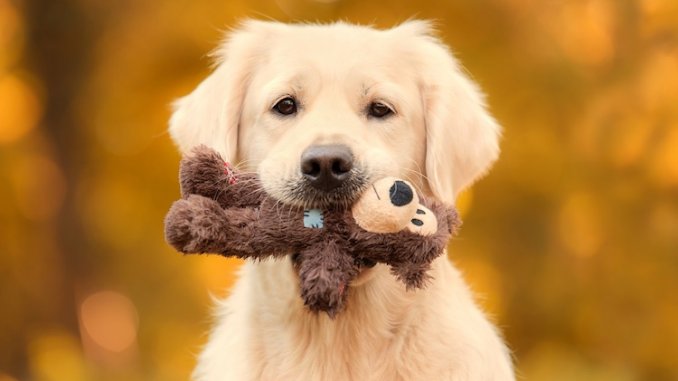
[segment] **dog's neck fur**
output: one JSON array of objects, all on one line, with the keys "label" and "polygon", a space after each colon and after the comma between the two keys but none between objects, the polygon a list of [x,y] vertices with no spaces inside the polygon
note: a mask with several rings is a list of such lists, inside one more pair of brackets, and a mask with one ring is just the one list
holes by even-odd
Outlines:
[{"label": "dog's neck fur", "polygon": [[303,304],[299,295],[298,278],[289,259],[256,263],[247,262],[242,269],[242,275],[231,294],[218,308],[218,322],[207,346],[201,355],[194,376],[197,381],[220,381],[232,379],[249,380],[513,380],[509,354],[494,329],[475,305],[468,289],[457,270],[450,264],[444,255],[433,262],[430,273],[433,278],[424,290],[409,291],[391,275],[387,266],[379,264],[361,276],[351,288],[347,308],[333,320],[324,314],[312,314]]},{"label": "dog's neck fur", "polygon": [[[315,314],[307,311],[299,297],[298,280],[291,266],[281,262],[262,265],[279,267],[277,279],[271,279],[270,268],[259,272],[258,285],[265,293],[280,299],[267,305],[253,306],[258,312],[252,316],[260,320],[256,325],[261,327],[274,326],[279,328],[262,337],[258,350],[266,353],[268,358],[279,359],[290,365],[289,378],[298,377],[298,369],[308,370],[307,379],[365,379],[360,376],[368,369],[382,369],[377,373],[388,377],[383,379],[411,379],[410,375],[403,375],[397,364],[400,360],[411,363],[407,368],[411,369],[413,358],[400,358],[401,354],[410,353],[404,347],[417,336],[416,327],[425,319],[436,318],[431,316],[423,316],[425,309],[419,307],[422,303],[431,305],[430,295],[436,292],[436,284],[444,279],[430,282],[430,289],[409,291],[390,274],[388,266],[380,265],[365,271],[351,287],[346,309],[333,320],[323,313]],[[278,364],[262,367],[261,379],[286,379]],[[433,271],[439,279],[444,276],[443,263],[436,263]],[[428,367],[432,360],[427,357],[420,366]],[[271,343],[276,343],[279,347],[271,348]],[[272,355],[271,350],[278,352]],[[286,329],[279,329],[281,325]],[[276,335],[285,337],[271,337]]]}]

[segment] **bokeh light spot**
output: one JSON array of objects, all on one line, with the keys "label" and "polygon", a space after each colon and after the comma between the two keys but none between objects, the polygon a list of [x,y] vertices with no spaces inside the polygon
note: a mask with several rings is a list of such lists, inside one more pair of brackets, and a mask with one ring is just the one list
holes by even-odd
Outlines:
[{"label": "bokeh light spot", "polygon": [[670,48],[666,47],[652,52],[647,58],[638,86],[638,88],[634,95],[641,103],[645,110],[654,113],[668,106],[669,110],[675,110],[675,104],[678,103],[678,75],[675,75],[678,64],[678,48]]},{"label": "bokeh light spot", "polygon": [[121,352],[131,347],[137,340],[138,316],[136,308],[130,299],[124,295],[114,291],[102,291],[90,295],[84,299],[80,305],[79,316],[83,330],[82,334],[85,335],[100,347],[112,352]]},{"label": "bokeh light spot", "polygon": [[8,68],[20,57],[23,46],[23,34],[24,24],[15,5],[9,0],[0,0],[0,76]]},{"label": "bokeh light spot", "polygon": [[34,380],[41,381],[61,381],[65,380],[74,381],[81,381],[88,380],[86,366],[82,358],[81,349],[76,339],[67,333],[59,331],[55,331],[38,336],[31,341],[28,348],[30,361],[30,369]]},{"label": "bokeh light spot", "polygon": [[40,118],[42,112],[41,103],[35,91],[24,80],[17,76],[13,75],[3,75],[0,72],[0,105],[2,105],[2,112],[0,112],[0,144],[4,144],[13,143],[25,135],[35,127]]},{"label": "bokeh light spot", "polygon": [[552,23],[553,31],[564,51],[571,60],[578,64],[585,65],[600,65],[609,61],[614,52],[614,45],[613,41],[615,22],[614,10],[609,1],[597,0],[589,0],[587,1],[580,1],[562,2],[562,8],[559,15],[560,22]]}]

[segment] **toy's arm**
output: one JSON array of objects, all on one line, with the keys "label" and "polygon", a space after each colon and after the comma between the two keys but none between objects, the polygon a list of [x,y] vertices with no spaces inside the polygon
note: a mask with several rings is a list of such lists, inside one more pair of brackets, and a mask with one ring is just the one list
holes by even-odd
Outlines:
[{"label": "toy's arm", "polygon": [[406,284],[407,288],[419,288],[423,287],[427,278],[427,272],[433,260],[442,254],[452,233],[456,231],[459,221],[455,209],[434,201],[420,200],[435,216],[437,223],[437,229],[433,234],[425,236],[405,229],[399,232],[393,233],[376,234],[359,229],[354,236],[354,253],[358,259],[369,259],[390,265],[395,276]]},{"label": "toy's arm", "polygon": [[178,200],[172,206],[165,219],[165,234],[167,242],[177,250],[183,253],[212,253],[235,257],[260,259],[264,257],[285,255],[295,248],[281,240],[272,239],[266,235],[266,229],[260,229],[260,213],[258,209],[250,208],[233,208],[223,209],[215,200],[197,195],[191,195],[186,199]]},{"label": "toy's arm", "polygon": [[182,197],[186,198],[192,194],[199,195],[216,200],[223,207],[240,207],[255,206],[259,204],[265,195],[257,176],[251,173],[240,173],[235,171],[233,167],[225,162],[217,152],[206,146],[202,145],[193,149],[191,153],[182,159],[180,166],[180,181]]}]

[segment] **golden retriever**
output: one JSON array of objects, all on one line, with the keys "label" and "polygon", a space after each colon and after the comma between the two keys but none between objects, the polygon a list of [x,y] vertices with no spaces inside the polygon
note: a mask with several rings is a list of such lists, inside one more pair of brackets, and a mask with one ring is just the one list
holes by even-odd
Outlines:
[{"label": "golden retriever", "polygon": [[[499,126],[486,111],[482,95],[425,21],[409,21],[386,31],[339,22],[327,25],[293,24],[249,20],[231,32],[216,52],[217,68],[192,93],[176,102],[169,131],[183,153],[200,144],[207,144],[244,169],[258,172],[268,193],[286,203],[317,207],[327,203],[351,202],[367,183],[384,176],[404,177],[425,193],[452,204],[457,194],[484,173],[498,157]],[[218,305],[217,321],[193,375],[197,381],[252,380],[514,380],[510,355],[496,330],[478,308],[461,276],[444,255],[433,264],[431,283],[424,290],[406,291],[384,265],[367,266],[352,286],[346,310],[334,319],[306,311],[299,296],[297,277],[291,259],[245,264],[230,296]]]}]

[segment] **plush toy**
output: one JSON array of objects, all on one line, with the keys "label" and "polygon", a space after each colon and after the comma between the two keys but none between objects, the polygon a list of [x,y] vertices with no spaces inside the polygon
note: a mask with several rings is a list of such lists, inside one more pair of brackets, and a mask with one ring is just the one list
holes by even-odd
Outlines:
[{"label": "plush toy", "polygon": [[390,264],[392,274],[404,283],[408,289],[424,287],[432,261],[442,253],[451,234],[455,232],[460,223],[456,211],[438,202],[418,196],[407,181],[393,178],[383,178],[368,186],[362,195],[350,208],[305,209],[284,205],[267,195],[255,174],[237,172],[216,153],[202,145],[181,161],[180,176],[182,198],[173,204],[165,219],[165,231],[167,242],[182,253],[211,253],[242,258],[260,259],[290,255],[300,278],[301,297],[308,308],[315,312],[324,311],[332,318],[344,308],[349,284],[359,273],[361,269],[379,263]]}]

